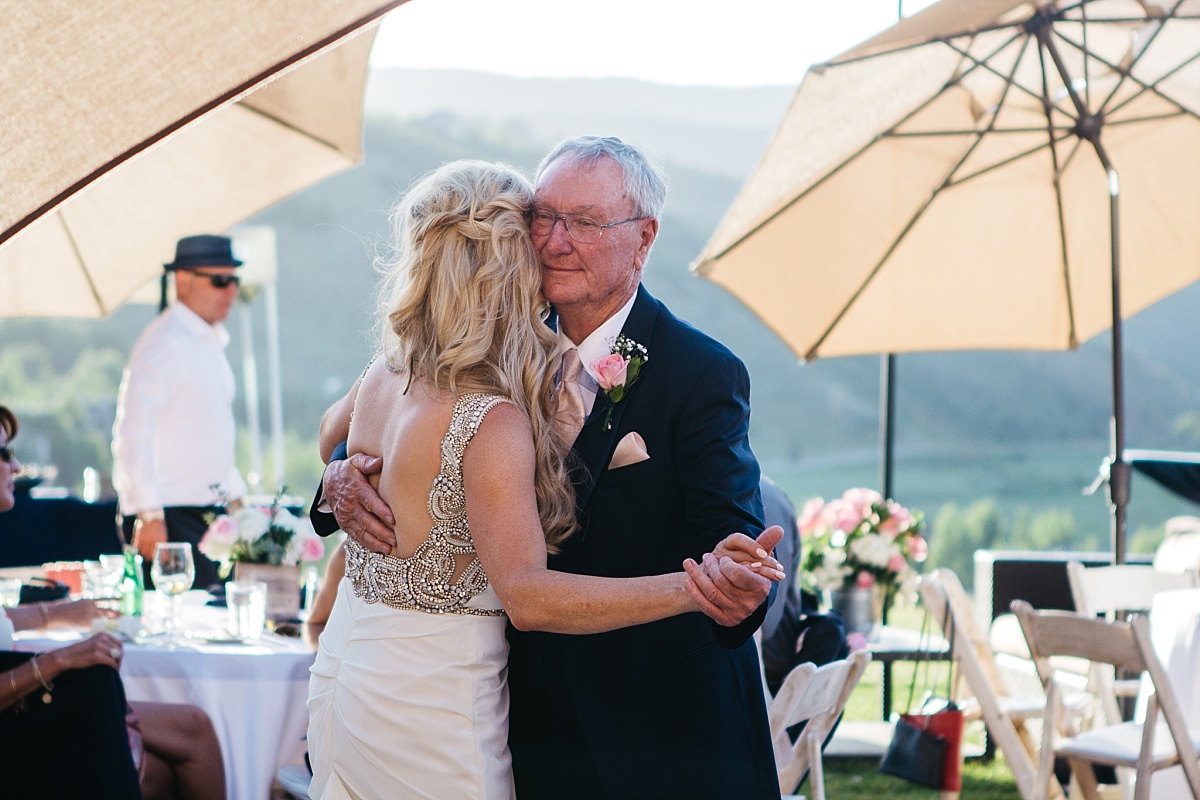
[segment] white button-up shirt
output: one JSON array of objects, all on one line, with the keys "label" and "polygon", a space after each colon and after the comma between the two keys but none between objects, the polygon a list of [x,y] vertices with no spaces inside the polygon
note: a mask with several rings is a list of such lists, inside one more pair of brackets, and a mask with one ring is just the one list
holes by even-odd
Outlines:
[{"label": "white button-up shirt", "polygon": [[596,359],[610,354],[612,344],[620,334],[630,313],[637,296],[636,290],[626,304],[581,342],[575,345],[559,328],[559,354],[571,348],[578,349],[584,370],[592,380],[581,380],[582,396],[584,402],[585,416],[590,414],[595,402],[598,385],[596,377],[590,370],[590,364]]},{"label": "white button-up shirt", "polygon": [[174,506],[206,506],[226,500],[241,498],[247,492],[245,483],[235,467],[234,376],[224,351],[230,337],[222,325],[211,325],[178,300],[145,329],[135,345],[122,378],[113,433],[113,480],[123,514]]}]

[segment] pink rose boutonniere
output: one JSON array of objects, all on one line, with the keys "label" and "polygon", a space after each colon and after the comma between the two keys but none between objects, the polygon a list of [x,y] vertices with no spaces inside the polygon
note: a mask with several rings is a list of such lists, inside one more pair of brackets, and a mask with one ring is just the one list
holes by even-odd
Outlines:
[{"label": "pink rose boutonniere", "polygon": [[611,419],[615,405],[623,400],[629,390],[639,377],[641,369],[649,359],[647,349],[621,333],[612,343],[609,354],[595,359],[589,366],[589,372],[595,377],[600,388],[605,394],[610,402],[605,414],[604,429],[610,431],[612,424]]}]

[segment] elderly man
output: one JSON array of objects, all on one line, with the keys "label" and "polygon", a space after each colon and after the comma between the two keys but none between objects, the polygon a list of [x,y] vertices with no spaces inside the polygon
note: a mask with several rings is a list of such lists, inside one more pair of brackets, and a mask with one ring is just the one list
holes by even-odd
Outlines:
[{"label": "elderly man", "polygon": [[[735,531],[758,535],[763,529],[758,466],[748,444],[749,380],[743,364],[722,345],[678,319],[639,285],[656,234],[667,188],[660,173],[639,150],[613,137],[582,137],[559,144],[539,166],[529,229],[543,269],[543,291],[556,312],[564,375],[580,374],[574,399],[559,398],[568,408],[580,404],[574,448],[583,466],[575,472],[579,529],[549,561],[550,568],[574,573],[616,577],[670,573],[687,557],[698,559]],[[601,634],[578,636],[509,630],[510,744],[519,798],[779,798],[757,655],[750,638],[765,614],[770,582],[725,559],[706,556],[703,564],[712,581],[699,588],[718,608],[711,620],[695,613]],[[360,454],[329,467],[322,488],[344,530],[366,546],[383,552],[393,543],[391,515],[362,477],[381,466]],[[609,377],[585,366],[615,350],[644,360],[635,380],[618,375],[617,386],[604,389]],[[758,539],[768,551],[778,539],[779,529],[772,529]],[[313,513],[318,530],[330,528],[329,514]]]},{"label": "elderly man", "polygon": [[191,542],[196,566],[195,586],[201,589],[219,581],[216,564],[194,548],[207,528],[207,517],[223,511],[223,503],[242,498],[247,488],[234,463],[234,375],[223,350],[230,339],[222,324],[237,298],[239,281],[234,269],[243,263],[233,257],[231,241],[224,236],[196,235],[178,240],[174,261],[163,266],[175,276],[177,299],[141,334],[131,354],[121,382],[113,434],[113,483],[118,493],[126,540],[132,541],[149,566],[158,542]]}]

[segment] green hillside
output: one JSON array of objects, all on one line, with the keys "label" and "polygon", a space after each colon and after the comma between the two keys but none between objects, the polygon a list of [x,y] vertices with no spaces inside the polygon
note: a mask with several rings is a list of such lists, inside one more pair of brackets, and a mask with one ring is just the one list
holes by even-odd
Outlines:
[{"label": "green hillside", "polygon": [[[1081,529],[1104,535],[1108,513],[1101,498],[1080,496],[1107,450],[1110,398],[1108,341],[1103,335],[1072,353],[944,353],[898,357],[896,497],[932,514],[946,501],[965,505],[983,497],[994,497],[1004,510],[1066,508]],[[504,161],[530,172],[550,143],[514,121],[475,120],[444,110],[419,119],[373,116],[366,123],[366,163],[287,200],[248,222],[273,225],[277,231],[285,414],[288,431],[290,490],[305,495],[320,467],[311,445],[322,410],[347,389],[369,358],[374,254],[387,247],[386,210],[396,195],[417,176],[449,160],[468,157]],[[753,379],[753,444],[766,470],[800,501],[815,494],[834,495],[850,485],[877,485],[879,358],[858,356],[803,365],[736,300],[687,270],[740,186],[727,170],[702,170],[694,157],[681,164],[664,157],[672,188],[662,230],[645,278],[648,287],[682,316],[726,343],[746,361]],[[84,465],[107,469],[106,451],[121,360],[154,309],[133,305],[102,321],[0,321],[0,401],[16,406],[27,422],[20,444],[28,460],[59,463],[63,483],[74,486]],[[1136,316],[1127,325],[1127,406],[1129,447],[1200,450],[1200,285],[1195,285]],[[1159,525],[1170,515],[1197,511],[1139,478],[1131,511],[1131,528]],[[239,359],[238,325],[232,325],[231,360]]]}]

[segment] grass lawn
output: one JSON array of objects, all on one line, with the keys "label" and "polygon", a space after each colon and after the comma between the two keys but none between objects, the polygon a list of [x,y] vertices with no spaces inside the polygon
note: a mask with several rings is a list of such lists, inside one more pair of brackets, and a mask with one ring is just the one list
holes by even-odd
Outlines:
[{"label": "grass lawn", "polygon": [[[878,758],[827,758],[823,760],[827,795],[832,800],[878,800],[885,797],[936,799],[940,792],[878,772]],[[1021,800],[1007,764],[999,753],[994,759],[968,758],[964,764],[961,797],[965,800]],[[897,661],[893,667],[893,711],[906,711],[914,669],[918,669],[916,691],[918,699],[926,685],[936,688],[936,694],[945,694],[947,664],[934,664],[926,680],[926,666]],[[871,663],[847,705],[843,720],[877,720],[881,718],[880,708],[882,664]],[[921,612],[913,609],[895,609],[890,623],[920,630]],[[983,729],[981,723],[968,724],[965,737],[968,744],[982,745]],[[808,785],[806,780],[799,793],[804,794]]]}]

